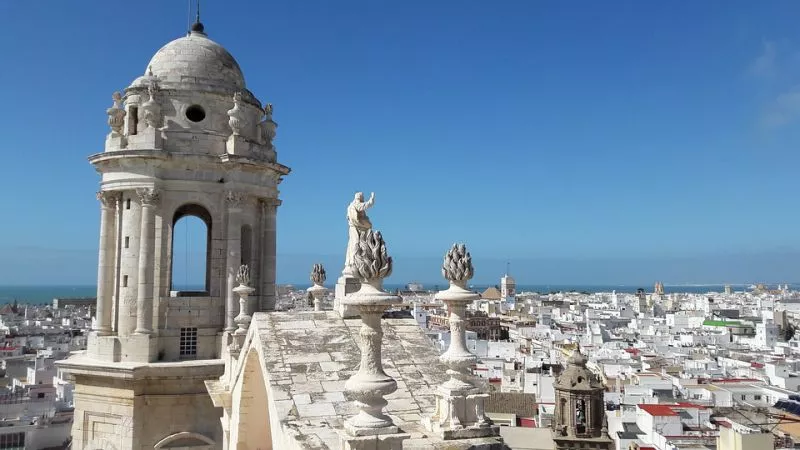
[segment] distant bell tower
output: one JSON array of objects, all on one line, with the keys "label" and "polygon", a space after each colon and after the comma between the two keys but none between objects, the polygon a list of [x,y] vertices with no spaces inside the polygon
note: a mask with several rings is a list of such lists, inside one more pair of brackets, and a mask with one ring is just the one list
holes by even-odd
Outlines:
[{"label": "distant bell tower", "polygon": [[506,272],[501,279],[500,287],[501,293],[501,298],[505,301],[513,301],[516,294],[516,284],[514,278],[509,275],[509,268],[511,264],[507,263]]},{"label": "distant bell tower", "polygon": [[[185,36],[168,43],[155,53],[142,74],[125,89],[124,95],[115,92],[112,105],[107,111],[110,133],[105,137],[105,150],[88,158],[102,177],[98,197],[101,211],[96,326],[88,338],[88,351],[58,363],[75,381],[75,417],[72,449],[136,450],[147,448],[187,448],[222,449],[221,410],[214,408],[203,382],[221,377],[224,367],[220,356],[240,307],[232,289],[237,286],[235,277],[241,264],[249,265],[255,295],[247,313],[275,308],[276,211],[280,203],[278,185],[290,169],[278,163],[273,143],[277,125],[272,119],[272,105],[263,105],[246,87],[242,70],[228,51],[207,36],[199,17]],[[176,245],[189,242],[175,239],[182,219],[192,216],[204,229],[193,253],[176,253]],[[176,262],[186,263],[190,254],[192,266],[201,267],[200,286],[189,289],[175,275]]]},{"label": "distant bell tower", "polygon": [[553,438],[556,444],[556,450],[576,450],[580,449],[609,450],[614,447],[614,441],[608,436],[607,431],[603,393],[605,389],[601,380],[586,367],[587,359],[578,347],[569,359],[566,368],[558,377],[555,384],[555,395],[556,403],[552,425],[553,431]]}]

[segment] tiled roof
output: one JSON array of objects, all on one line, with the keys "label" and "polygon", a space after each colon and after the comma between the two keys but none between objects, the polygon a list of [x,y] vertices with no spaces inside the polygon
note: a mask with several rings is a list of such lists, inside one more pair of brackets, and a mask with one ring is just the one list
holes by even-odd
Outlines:
[{"label": "tiled roof", "polygon": [[499,290],[494,287],[489,287],[481,294],[481,298],[491,300],[499,300],[501,297]]},{"label": "tiled roof", "polygon": [[638,407],[646,412],[652,416],[679,416],[669,405],[653,404],[639,404]]}]

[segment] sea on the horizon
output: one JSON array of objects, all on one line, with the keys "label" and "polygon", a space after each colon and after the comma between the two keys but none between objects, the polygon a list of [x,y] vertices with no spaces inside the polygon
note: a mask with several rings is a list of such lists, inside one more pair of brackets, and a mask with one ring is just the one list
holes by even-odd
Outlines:
[{"label": "sea on the horizon", "polygon": [[[15,300],[20,303],[35,304],[46,304],[57,298],[94,297],[96,293],[96,285],[75,285],[71,286],[0,286],[0,304],[10,303]],[[652,286],[636,285],[517,285],[517,292],[537,292],[541,293],[556,292],[603,292],[634,293],[641,288],[648,292],[652,292]],[[725,285],[665,285],[665,293],[696,293],[723,292]],[[383,288],[390,291],[405,289],[406,284],[394,284],[386,283]],[[447,288],[446,282],[439,284],[423,284],[425,289],[437,290]],[[733,289],[739,291],[748,289],[750,285],[738,284],[730,284]],[[480,292],[490,286],[485,284],[475,284],[470,288]],[[298,289],[304,289],[310,285],[306,283],[292,285]],[[798,285],[789,283],[791,289],[796,289]],[[188,289],[197,289],[197,287],[191,287]],[[777,286],[770,284],[771,288]]]}]

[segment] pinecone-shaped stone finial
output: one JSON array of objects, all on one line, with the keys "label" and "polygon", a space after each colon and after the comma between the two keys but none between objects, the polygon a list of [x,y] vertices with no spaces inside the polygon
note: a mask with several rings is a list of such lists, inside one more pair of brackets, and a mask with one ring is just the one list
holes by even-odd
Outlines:
[{"label": "pinecone-shaped stone finial", "polygon": [[474,276],[474,269],[470,254],[467,250],[465,244],[453,244],[452,248],[446,253],[442,267],[442,274],[444,278],[451,282],[458,284],[464,284]]},{"label": "pinecone-shaped stone finial", "polygon": [[236,280],[240,285],[245,286],[249,286],[250,280],[250,270],[248,265],[241,265],[238,271],[236,276]]},{"label": "pinecone-shaped stone finial", "polygon": [[315,285],[323,285],[326,280],[326,272],[322,264],[314,264],[311,272],[310,279]]},{"label": "pinecone-shaped stone finial", "polygon": [[385,243],[380,232],[370,229],[359,234],[359,241],[353,259],[353,267],[358,277],[364,280],[381,280],[391,275],[393,262],[391,257],[388,255]]}]

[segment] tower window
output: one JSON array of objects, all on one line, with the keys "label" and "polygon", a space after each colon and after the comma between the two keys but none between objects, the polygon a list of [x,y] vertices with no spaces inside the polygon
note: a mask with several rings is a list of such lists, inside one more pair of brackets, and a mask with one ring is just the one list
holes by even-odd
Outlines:
[{"label": "tower window", "polygon": [[18,433],[6,433],[0,435],[0,449],[25,448],[25,432],[20,432]]},{"label": "tower window", "polygon": [[125,236],[124,241],[124,248],[129,248],[129,236]]},{"label": "tower window", "polygon": [[129,198],[127,199],[126,200],[126,205],[125,209],[129,210],[131,206],[131,199]]},{"label": "tower window", "polygon": [[180,328],[179,353],[180,358],[192,358],[197,356],[197,328]]},{"label": "tower window", "polygon": [[200,122],[205,119],[206,114],[204,110],[201,106],[197,105],[193,105],[188,107],[185,114],[188,120],[195,122]]},{"label": "tower window", "polygon": [[123,277],[123,287],[127,287],[128,285],[128,277],[129,276],[125,275]]},{"label": "tower window", "polygon": [[128,135],[137,135],[138,119],[138,107],[134,106],[130,106],[129,114]]}]

